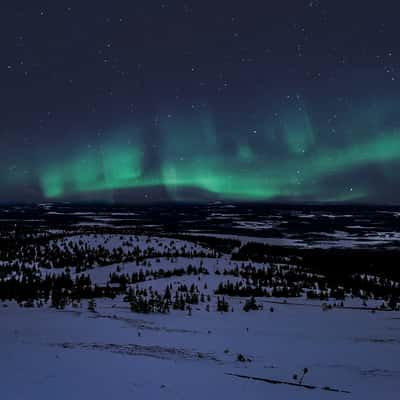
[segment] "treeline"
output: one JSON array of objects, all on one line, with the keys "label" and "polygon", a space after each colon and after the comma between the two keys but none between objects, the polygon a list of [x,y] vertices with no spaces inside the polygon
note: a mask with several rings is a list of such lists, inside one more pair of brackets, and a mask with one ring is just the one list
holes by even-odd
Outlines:
[{"label": "treeline", "polygon": [[354,274],[341,275],[316,273],[305,267],[280,264],[276,265],[272,264],[267,267],[255,267],[248,263],[243,263],[239,268],[224,269],[222,273],[217,270],[219,274],[241,278],[241,281],[220,283],[215,294],[246,297],[250,296],[263,297],[298,297],[305,294],[309,299],[329,300],[327,299],[343,300],[349,297],[356,297],[366,300],[371,299],[382,300],[391,304],[395,309],[400,300],[400,283],[386,279],[362,274]]},{"label": "treeline", "polygon": [[[32,265],[37,264],[44,268],[65,268],[74,267],[78,273],[97,266],[104,266],[119,263],[134,262],[138,265],[143,264],[150,258],[160,258],[175,259],[179,257],[191,258],[218,257],[217,251],[207,251],[190,248],[184,243],[179,249],[175,240],[165,241],[155,239],[156,247],[148,246],[143,249],[138,245],[139,237],[135,236],[126,237],[116,235],[120,240],[121,244],[111,249],[106,248],[109,238],[104,238],[103,244],[89,245],[88,238],[78,237],[76,241],[69,240],[65,241],[52,239],[48,237],[38,237],[16,238],[8,237],[0,239],[0,260],[11,263],[18,262]],[[92,235],[94,240],[102,236]],[[146,243],[149,244],[151,240],[147,239]]]},{"label": "treeline", "polygon": [[[400,251],[388,249],[377,250],[359,249],[303,249],[271,246],[258,243],[248,243],[243,246],[231,258],[235,260],[266,262],[270,262],[270,268],[256,268],[242,264],[242,268],[223,272],[224,274],[243,277],[248,283],[251,279],[252,286],[258,287],[275,288],[280,285],[295,290],[300,289],[300,295],[304,290],[309,298],[318,298],[322,299],[333,298],[341,300],[347,296],[358,297],[364,299],[380,299],[393,302],[400,298]],[[270,260],[279,260],[285,264],[273,264]]]},{"label": "treeline", "polygon": [[139,272],[134,272],[131,274],[126,274],[115,272],[109,273],[109,284],[118,284],[122,286],[125,286],[129,284],[134,284],[146,281],[152,279],[158,279],[174,277],[174,276],[179,277],[186,275],[191,275],[196,276],[201,274],[208,275],[209,273],[207,269],[201,266],[197,267],[190,265],[186,268],[175,268],[170,270],[158,269],[145,269],[147,270],[140,269]]},{"label": "treeline", "polygon": [[40,306],[49,302],[51,306],[58,309],[63,308],[67,305],[75,302],[79,302],[83,299],[90,299],[104,297],[113,298],[120,293],[120,289],[108,285],[100,286],[93,283],[88,275],[84,275],[76,276],[74,280],[69,274],[65,273],[57,274],[46,274],[44,277],[37,269],[33,268],[30,271],[25,269],[23,275],[15,275],[5,278],[0,278],[0,300],[4,301],[9,300],[14,300],[21,305],[28,307]]},{"label": "treeline", "polygon": [[242,246],[232,255],[232,259],[238,261],[271,262],[273,263],[283,261],[290,264],[300,266],[313,272],[318,273],[341,276],[355,273],[372,275],[386,279],[400,281],[400,249],[387,248],[383,247],[379,248],[331,248],[327,249],[315,248],[303,248],[279,246],[273,246],[261,243],[249,242]]},{"label": "treeline", "polygon": [[[211,312],[210,304],[212,300],[210,295],[206,295],[201,291],[197,285],[193,284],[189,287],[184,284],[178,285],[173,295],[173,285],[171,284],[166,286],[164,292],[162,293],[152,288],[129,288],[127,294],[124,298],[124,301],[129,303],[132,312],[141,313],[169,313],[171,309],[181,311],[185,311],[191,316],[193,307],[201,304],[205,305],[205,310]],[[223,299],[217,298],[216,311],[226,312],[229,311],[229,304]]]},{"label": "treeline", "polygon": [[168,235],[168,237],[173,237],[177,239],[189,241],[208,248],[212,249],[220,253],[231,253],[235,248],[239,248],[241,244],[240,240],[233,239],[223,238],[212,236],[195,235],[183,234],[175,234],[173,235]]}]

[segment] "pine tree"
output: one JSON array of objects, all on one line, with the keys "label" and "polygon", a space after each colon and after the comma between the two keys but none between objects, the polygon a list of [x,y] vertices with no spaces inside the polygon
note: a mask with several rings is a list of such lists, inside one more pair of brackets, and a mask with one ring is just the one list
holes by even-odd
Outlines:
[{"label": "pine tree", "polygon": [[88,311],[92,312],[96,312],[96,303],[95,299],[89,299],[88,304]]},{"label": "pine tree", "polygon": [[247,312],[251,310],[258,310],[258,306],[257,306],[255,298],[253,296],[248,300],[246,301],[243,307],[243,309],[246,313]]}]

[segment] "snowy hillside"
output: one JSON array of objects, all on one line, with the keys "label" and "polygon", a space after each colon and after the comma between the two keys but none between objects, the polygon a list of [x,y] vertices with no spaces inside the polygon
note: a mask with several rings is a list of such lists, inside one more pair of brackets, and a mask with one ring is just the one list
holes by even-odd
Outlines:
[{"label": "snowy hillside", "polygon": [[[84,235],[75,233],[70,236],[50,239],[48,247],[42,246],[35,250],[36,261],[31,264],[36,276],[68,276],[71,280],[88,279],[92,288],[108,288],[113,293],[95,298],[73,298],[73,292],[60,292],[66,299],[55,298],[54,294],[46,301],[19,301],[4,300],[0,305],[0,341],[1,345],[0,372],[2,379],[1,398],[9,400],[50,399],[125,398],[202,399],[206,398],[255,399],[273,398],[278,399],[392,399],[400,392],[400,318],[398,313],[382,306],[382,300],[364,300],[346,294],[344,301],[334,300],[330,291],[326,299],[309,299],[305,294],[288,298],[274,297],[270,287],[265,289],[265,296],[254,298],[257,309],[246,312],[243,308],[250,296],[232,296],[217,294],[220,286],[228,282],[241,290],[256,285],[254,279],[245,278],[244,271],[249,271],[248,262],[234,261],[231,255],[190,241],[173,238],[110,234]],[[260,271],[275,271],[271,278],[280,288],[293,269],[290,265],[251,262],[251,268]],[[93,265],[77,269],[66,261],[81,251],[93,256]],[[41,258],[48,250],[54,255],[55,263],[66,262],[65,267],[41,266]],[[9,269],[9,275],[3,277],[4,282],[23,279],[24,273]],[[158,313],[158,301],[167,306],[167,311]],[[17,251],[16,260],[32,250]],[[143,303],[147,311],[140,312]],[[165,300],[168,291],[170,301]]]}]

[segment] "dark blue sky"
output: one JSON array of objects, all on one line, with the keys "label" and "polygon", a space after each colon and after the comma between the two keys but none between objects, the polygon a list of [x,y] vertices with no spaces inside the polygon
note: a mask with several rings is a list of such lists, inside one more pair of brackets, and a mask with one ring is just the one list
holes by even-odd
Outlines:
[{"label": "dark blue sky", "polygon": [[238,1],[27,1],[2,1],[0,7],[0,57],[1,116],[0,201],[24,201],[73,199],[84,200],[140,200],[217,198],[289,200],[399,202],[400,131],[399,96],[400,83],[399,6],[397,1],[318,0]]}]

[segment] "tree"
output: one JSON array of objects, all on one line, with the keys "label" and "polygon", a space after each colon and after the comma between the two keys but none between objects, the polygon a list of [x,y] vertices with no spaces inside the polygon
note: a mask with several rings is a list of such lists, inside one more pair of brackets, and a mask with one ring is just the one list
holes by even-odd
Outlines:
[{"label": "tree", "polygon": [[89,299],[88,302],[88,311],[93,312],[93,313],[96,312],[96,303],[95,299]]},{"label": "tree", "polygon": [[229,304],[225,300],[223,296],[222,299],[218,298],[217,301],[217,311],[220,312],[228,312],[229,310]]},{"label": "tree", "polygon": [[246,313],[247,312],[251,310],[258,310],[259,308],[259,307],[256,303],[254,296],[253,296],[248,300],[246,301],[243,307],[243,309]]}]

